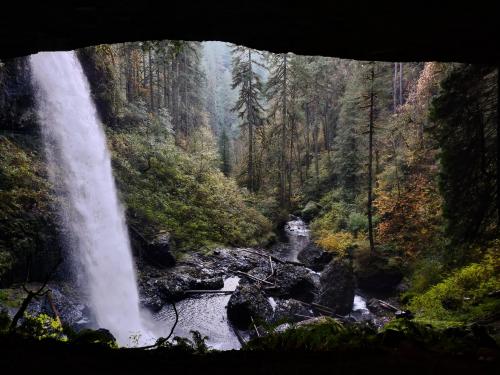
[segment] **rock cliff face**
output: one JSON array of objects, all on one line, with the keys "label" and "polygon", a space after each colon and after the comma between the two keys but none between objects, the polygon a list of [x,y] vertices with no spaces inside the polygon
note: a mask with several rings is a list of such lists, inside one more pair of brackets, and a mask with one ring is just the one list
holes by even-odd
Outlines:
[{"label": "rock cliff face", "polygon": [[[34,94],[30,79],[30,71],[27,58],[18,58],[6,61],[0,61],[0,216],[0,287],[6,287],[12,283],[25,281],[29,267],[31,281],[43,280],[61,256],[58,221],[50,192],[50,186],[47,182],[44,155],[41,149],[41,140],[34,103]],[[60,267],[60,272],[65,267]]]},{"label": "rock cliff face", "polygon": [[34,110],[34,94],[30,79],[30,72],[27,58],[18,58],[10,60],[4,62],[0,61],[0,129],[20,133],[33,133],[37,131],[36,114]]}]

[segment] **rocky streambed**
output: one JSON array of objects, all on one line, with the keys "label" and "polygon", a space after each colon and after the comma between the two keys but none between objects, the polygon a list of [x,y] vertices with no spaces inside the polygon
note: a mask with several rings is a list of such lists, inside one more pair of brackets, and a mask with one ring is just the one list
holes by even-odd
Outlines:
[{"label": "rocky streambed", "polygon": [[[371,321],[377,325],[383,324],[388,315],[387,311],[356,290],[356,282],[350,261],[346,259],[336,259],[311,243],[307,226],[301,219],[294,218],[285,225],[283,240],[269,249],[241,248],[219,248],[208,254],[193,253],[185,256],[172,267],[153,266],[146,260],[138,260],[138,279],[140,302],[151,323],[150,331],[156,337],[168,335],[176,319],[174,304],[177,311],[177,321],[173,335],[191,339],[191,331],[197,331],[207,338],[207,345],[220,350],[237,349],[251,337],[265,333],[270,327],[301,322],[324,315],[333,316],[345,321]],[[48,285],[52,291],[50,301],[43,299],[33,303],[29,310],[33,313],[43,312],[53,314],[55,308],[63,322],[78,330],[88,327],[97,328],[96,323],[84,301],[85,297],[76,292],[69,284],[59,282]]]},{"label": "rocky streambed", "polygon": [[207,344],[218,349],[237,349],[245,341],[258,334],[264,334],[267,328],[285,323],[296,323],[324,315],[333,316],[346,321],[369,321],[381,326],[388,318],[389,313],[366,295],[356,290],[356,282],[350,261],[346,259],[336,259],[311,243],[307,225],[300,219],[294,218],[285,225],[283,240],[269,249],[241,248],[220,248],[207,255],[195,253],[178,262],[177,266],[162,271],[147,265],[142,265],[139,281],[142,304],[153,311],[154,319],[169,328],[176,319],[172,303],[176,304],[179,320],[173,334],[184,337],[191,337],[190,331],[195,330],[208,337]]}]

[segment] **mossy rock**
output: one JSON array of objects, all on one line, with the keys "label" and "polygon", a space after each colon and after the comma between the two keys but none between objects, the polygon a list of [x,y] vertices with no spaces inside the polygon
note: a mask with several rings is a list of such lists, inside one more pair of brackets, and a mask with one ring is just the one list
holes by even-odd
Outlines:
[{"label": "mossy rock", "polygon": [[89,329],[85,329],[76,334],[76,335],[72,340],[73,343],[78,344],[97,344],[112,347],[117,347],[116,339],[109,330],[103,328],[95,330]]},{"label": "mossy rock", "polygon": [[317,203],[313,201],[309,201],[306,205],[302,210],[300,215],[304,220],[309,221],[311,220],[319,214],[321,209],[321,206]]}]

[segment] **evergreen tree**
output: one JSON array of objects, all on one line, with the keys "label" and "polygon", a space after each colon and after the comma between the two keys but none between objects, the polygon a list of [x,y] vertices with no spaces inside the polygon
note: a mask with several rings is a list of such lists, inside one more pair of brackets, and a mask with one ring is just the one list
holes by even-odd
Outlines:
[{"label": "evergreen tree", "polygon": [[239,88],[239,95],[233,109],[242,121],[242,126],[246,127],[248,152],[247,161],[247,186],[250,191],[254,191],[257,189],[255,177],[255,129],[263,124],[262,113],[263,109],[261,104],[262,90],[262,84],[259,75],[255,73],[255,67],[262,64],[255,59],[260,53],[249,48],[238,46],[232,50],[233,57],[232,86],[233,89]]}]

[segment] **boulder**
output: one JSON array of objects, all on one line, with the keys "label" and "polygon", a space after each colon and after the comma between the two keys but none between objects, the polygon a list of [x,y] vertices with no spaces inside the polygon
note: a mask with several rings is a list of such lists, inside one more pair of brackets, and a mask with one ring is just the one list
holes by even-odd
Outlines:
[{"label": "boulder", "polygon": [[288,322],[291,323],[299,322],[314,316],[314,313],[311,308],[295,300],[292,299],[288,300],[278,300],[274,311],[273,322],[276,323]]},{"label": "boulder", "polygon": [[261,290],[254,285],[245,284],[247,285],[240,285],[231,296],[228,303],[227,310],[228,319],[239,329],[246,329],[250,327],[253,319],[257,323],[264,321],[267,322],[271,321],[273,314],[273,309],[268,299]]},{"label": "boulder", "polygon": [[346,259],[334,258],[326,267],[322,273],[320,279],[320,286],[319,295],[317,301],[321,304],[331,308],[338,314],[345,315],[349,313],[352,309],[355,292],[355,282],[352,267],[350,261]]},{"label": "boulder", "polygon": [[79,332],[71,341],[75,344],[98,344],[106,346],[115,347],[116,345],[116,339],[113,335],[108,329],[100,328],[96,330],[89,329],[85,329]]},{"label": "boulder", "polygon": [[398,258],[394,257],[386,257],[379,255],[374,255],[357,266],[355,272],[359,288],[363,290],[375,292],[390,292],[394,290],[402,280],[403,276]]},{"label": "boulder", "polygon": [[171,235],[167,232],[161,232],[154,237],[148,244],[145,253],[146,258],[155,265],[163,267],[171,267],[175,265],[176,261],[174,257],[171,252]]},{"label": "boulder", "polygon": [[323,270],[326,265],[332,260],[333,254],[324,250],[317,246],[311,241],[304,249],[299,252],[297,259],[306,266],[310,268],[315,271],[319,272]]},{"label": "boulder", "polygon": [[[281,298],[292,298],[307,302],[312,302],[317,294],[319,286],[319,274],[303,266],[291,264],[282,264],[274,262],[275,277],[270,279],[271,283],[276,279],[276,288],[268,290],[268,294]],[[269,277],[271,272],[269,264],[267,264],[254,268],[247,273],[257,278],[263,280]],[[242,276],[241,284],[255,284],[256,281]]]},{"label": "boulder", "polygon": [[283,298],[292,298],[307,302],[312,302],[318,293],[319,283],[319,275],[305,267],[286,263],[288,264],[280,264],[276,265],[276,283],[278,287],[277,293]]},{"label": "boulder", "polygon": [[305,221],[309,221],[313,219],[314,217],[318,215],[321,209],[321,206],[317,203],[313,201],[309,201],[304,208],[303,208],[301,212],[301,216]]}]

